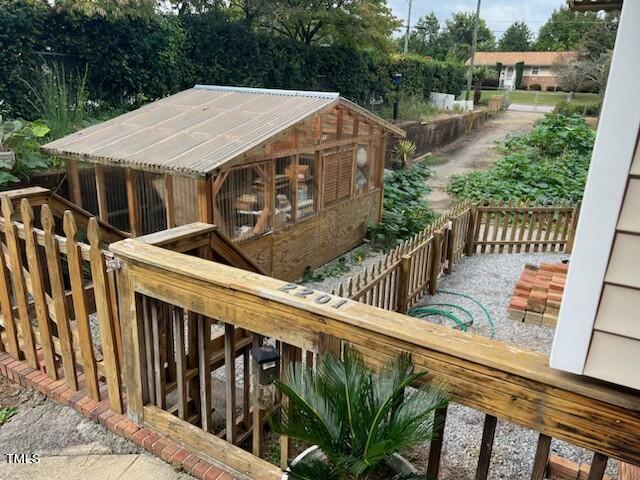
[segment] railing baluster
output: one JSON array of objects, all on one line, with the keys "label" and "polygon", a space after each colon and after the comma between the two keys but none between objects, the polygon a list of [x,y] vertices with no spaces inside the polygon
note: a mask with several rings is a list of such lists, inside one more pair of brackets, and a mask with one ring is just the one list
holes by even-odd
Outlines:
[{"label": "railing baluster", "polygon": [[198,347],[198,364],[199,376],[201,425],[203,430],[210,432],[212,428],[211,415],[212,404],[211,385],[211,366],[210,362],[211,352],[211,319],[202,315],[197,315]]},{"label": "railing baluster", "polygon": [[[263,430],[263,419],[264,415],[263,394],[262,387],[259,381],[259,366],[254,358],[252,362],[253,405],[253,411],[252,418],[253,422],[252,433],[252,454],[258,457],[262,457],[264,453]],[[262,346],[263,338],[261,335],[253,334],[253,349]]]},{"label": "railing baluster", "polygon": [[475,479],[478,480],[486,480],[488,476],[494,440],[497,421],[497,417],[490,415],[485,415],[485,419],[481,443],[481,447]]},{"label": "railing baluster", "polygon": [[448,406],[446,405],[434,411],[434,425],[439,428],[431,440],[429,450],[426,478],[430,480],[437,480],[440,467],[446,420],[447,410]]},{"label": "railing baluster", "polygon": [[595,453],[592,461],[591,466],[589,473],[588,480],[602,480],[605,472],[608,461],[608,457],[599,453]]},{"label": "railing baluster", "polygon": [[537,447],[531,475],[531,480],[544,480],[546,472],[551,442],[551,437],[544,434],[540,433],[538,439]]},{"label": "railing baluster", "polygon": [[224,328],[224,345],[225,367],[225,386],[226,418],[226,440],[235,445],[236,439],[236,379],[235,348],[235,327],[233,324],[225,323]]},{"label": "railing baluster", "polygon": [[185,341],[184,312],[182,308],[175,307],[172,317],[175,343],[176,347],[176,373],[177,391],[178,413],[179,418],[183,419],[187,419],[187,404],[188,400],[187,389],[186,368]]}]

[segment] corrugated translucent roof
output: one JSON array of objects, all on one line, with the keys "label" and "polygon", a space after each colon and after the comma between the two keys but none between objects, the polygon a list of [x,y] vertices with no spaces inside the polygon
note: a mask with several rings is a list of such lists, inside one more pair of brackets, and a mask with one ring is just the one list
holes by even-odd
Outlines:
[{"label": "corrugated translucent roof", "polygon": [[616,10],[621,9],[623,1],[621,0],[568,0],[569,7],[575,11],[588,11],[611,10]]},{"label": "corrugated translucent roof", "polygon": [[44,145],[42,150],[56,155],[100,163],[120,164],[143,170],[179,172],[190,175],[204,175],[266,141],[283,130],[326,108],[342,103],[371,118],[396,134],[404,132],[339,97],[339,93],[196,85],[195,87],[157,101],[125,114]]}]

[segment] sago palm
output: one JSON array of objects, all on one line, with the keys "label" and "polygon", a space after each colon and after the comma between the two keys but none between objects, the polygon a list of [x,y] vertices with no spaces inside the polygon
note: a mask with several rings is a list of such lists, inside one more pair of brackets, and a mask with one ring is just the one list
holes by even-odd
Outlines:
[{"label": "sago palm", "polygon": [[292,465],[290,475],[291,480],[349,480],[374,478],[385,462],[395,453],[422,443],[431,438],[438,425],[434,425],[434,410],[444,404],[444,399],[429,386],[407,392],[407,388],[426,373],[414,373],[409,356],[403,355],[387,363],[376,375],[366,367],[361,356],[354,350],[348,348],[342,361],[329,355],[321,360],[316,373],[295,363],[289,370],[286,382],[275,381],[276,388],[288,399],[287,405],[271,414],[270,421],[275,432],[319,447],[326,457],[326,461],[310,460]]}]

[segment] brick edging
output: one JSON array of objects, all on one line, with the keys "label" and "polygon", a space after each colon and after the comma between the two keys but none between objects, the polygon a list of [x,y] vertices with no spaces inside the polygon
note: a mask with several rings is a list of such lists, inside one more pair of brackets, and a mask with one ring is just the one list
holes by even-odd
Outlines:
[{"label": "brick edging", "polygon": [[214,466],[203,458],[151,429],[141,425],[110,409],[108,400],[96,401],[90,398],[82,391],[76,391],[68,387],[63,380],[53,380],[40,370],[31,368],[25,361],[14,360],[7,352],[1,352],[0,357],[0,374],[9,380],[26,388],[38,391],[60,404],[69,406],[77,411],[85,417],[101,424],[111,431],[143,448],[164,461],[173,465],[179,465],[188,473],[201,480],[239,480],[230,473],[224,471],[218,466]]}]

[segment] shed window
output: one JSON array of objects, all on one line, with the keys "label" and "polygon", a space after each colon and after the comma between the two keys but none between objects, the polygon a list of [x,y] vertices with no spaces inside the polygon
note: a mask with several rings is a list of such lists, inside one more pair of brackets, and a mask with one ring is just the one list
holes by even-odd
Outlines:
[{"label": "shed window", "polygon": [[531,69],[531,75],[538,75],[540,72],[540,67],[538,66],[532,66]]},{"label": "shed window", "polygon": [[351,182],[352,176],[354,151],[352,149],[325,156],[324,161],[324,205],[329,204],[339,200],[350,196],[352,184]]},{"label": "shed window", "polygon": [[373,177],[372,172],[372,167],[373,163],[370,158],[368,145],[363,145],[361,144],[357,146],[356,159],[356,193],[360,194],[367,191]]},{"label": "shed window", "polygon": [[316,187],[315,179],[316,175],[316,158],[315,154],[301,154],[298,158],[297,181],[298,179],[297,190],[297,207],[296,218],[300,219],[308,217],[315,213]]},{"label": "shed window", "polygon": [[292,222],[293,187],[295,179],[295,165],[291,157],[283,157],[275,160],[275,228],[280,227],[288,224]]},{"label": "shed window", "polygon": [[229,173],[216,197],[216,205],[220,219],[221,226],[224,232],[233,239],[242,240],[254,237],[266,232],[270,229],[270,211],[268,205],[267,195],[270,190],[270,178],[268,164],[260,163],[249,167],[233,170]]}]

